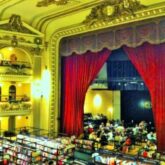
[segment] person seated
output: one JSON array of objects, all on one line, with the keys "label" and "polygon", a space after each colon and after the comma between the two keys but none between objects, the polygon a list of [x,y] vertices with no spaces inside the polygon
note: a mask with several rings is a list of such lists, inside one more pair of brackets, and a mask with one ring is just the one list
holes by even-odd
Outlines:
[{"label": "person seated", "polygon": [[133,130],[133,134],[136,136],[137,135],[139,131],[139,127],[137,123],[134,128],[131,130]]},{"label": "person seated", "polygon": [[150,132],[145,136],[147,136],[147,140],[152,140],[153,136],[153,132],[152,131]]},{"label": "person seated", "polygon": [[93,132],[89,134],[89,140],[97,141],[95,140],[97,140],[97,136],[96,132]]},{"label": "person seated", "polygon": [[124,144],[128,146],[130,146],[132,143],[130,136],[129,135],[126,139]]},{"label": "person seated", "polygon": [[128,153],[129,149],[130,145],[131,147],[132,142],[130,137],[128,136],[123,144],[123,147],[122,152],[124,153]]},{"label": "person seated", "polygon": [[145,139],[150,141],[154,143],[156,142],[156,138],[155,134],[151,131],[152,132],[149,132],[146,136],[147,139]]},{"label": "person seated", "polygon": [[148,151],[146,150],[144,150],[142,154],[143,157],[146,158],[148,157]]},{"label": "person seated", "polygon": [[29,131],[25,128],[27,127],[23,127],[22,129],[21,127],[20,134],[28,135],[29,133]]},{"label": "person seated", "polygon": [[24,95],[21,100],[22,101],[29,101],[30,100],[28,96],[26,95]]},{"label": "person seated", "polygon": [[101,136],[100,141],[101,145],[103,146],[108,144],[108,141],[105,133],[104,132]]},{"label": "person seated", "polygon": [[109,131],[107,135],[107,136],[108,141],[113,141],[114,140],[114,136],[112,131]]},{"label": "person seated", "polygon": [[99,127],[99,129],[101,129],[105,127],[104,123],[102,122]]},{"label": "person seated", "polygon": [[123,133],[124,131],[124,127],[122,125],[118,125],[115,129],[115,131],[119,133]]},{"label": "person seated", "polygon": [[93,132],[94,131],[93,126],[92,124],[89,124],[88,128],[88,132],[89,134]]}]

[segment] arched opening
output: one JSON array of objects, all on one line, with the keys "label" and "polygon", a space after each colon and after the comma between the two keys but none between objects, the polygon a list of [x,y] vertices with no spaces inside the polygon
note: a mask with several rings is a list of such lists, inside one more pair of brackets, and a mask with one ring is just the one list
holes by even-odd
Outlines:
[{"label": "arched opening", "polygon": [[16,86],[15,85],[11,85],[9,88],[9,102],[13,102],[16,101]]},{"label": "arched opening", "polygon": [[[25,47],[25,49],[17,47],[11,47],[7,46],[0,49],[0,67],[1,79],[0,86],[2,86],[1,94],[1,107],[0,107],[3,111],[1,123],[4,129],[9,130],[7,129],[12,130],[18,127],[20,127],[20,125],[30,125],[30,121],[26,119],[26,121],[24,115],[31,115],[30,113],[32,105],[31,92],[32,82],[29,80],[31,80],[33,75],[32,64],[33,58],[30,53]],[[6,117],[4,117],[9,115],[11,116],[6,119]],[[8,114],[10,110],[11,114]],[[20,116],[22,117],[17,117]]]},{"label": "arched opening", "polygon": [[32,66],[32,60],[29,54],[28,53],[28,52],[21,48],[7,47],[3,47],[5,48],[0,49],[0,65],[3,66],[9,66],[9,65],[13,67],[14,68],[18,69],[31,68]]}]

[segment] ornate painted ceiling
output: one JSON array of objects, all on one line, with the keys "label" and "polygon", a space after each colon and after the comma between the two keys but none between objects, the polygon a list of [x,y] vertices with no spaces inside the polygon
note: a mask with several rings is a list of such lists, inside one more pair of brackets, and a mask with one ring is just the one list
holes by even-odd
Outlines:
[{"label": "ornate painted ceiling", "polygon": [[[90,9],[102,2],[105,0],[103,0],[0,0],[0,21],[2,21],[10,18],[11,15],[14,14],[20,15],[22,20],[28,24],[32,26],[38,30],[46,34],[49,30],[50,35],[56,30],[63,27],[75,24],[82,22],[85,18],[90,13]],[[151,5],[155,3],[160,3],[165,1],[163,0],[141,0],[141,3],[145,5]],[[115,0],[106,0],[107,1],[117,1]]]},{"label": "ornate painted ceiling", "polygon": [[[73,13],[79,11],[81,11],[100,2],[100,0],[68,0],[69,1],[65,4],[57,5],[59,4],[53,3],[48,4],[44,3],[39,3],[43,1],[44,2],[45,0],[4,0],[0,0],[0,20],[8,19],[12,14],[17,14],[21,16],[23,20],[29,24],[30,24],[37,27],[37,28],[41,28],[42,25],[45,20],[45,22],[47,21],[54,20],[61,17],[65,17],[65,16]],[[62,1],[66,1],[67,0],[62,0]],[[38,4],[42,4],[43,5],[38,5]],[[47,1],[49,1],[50,0],[46,0]]]}]

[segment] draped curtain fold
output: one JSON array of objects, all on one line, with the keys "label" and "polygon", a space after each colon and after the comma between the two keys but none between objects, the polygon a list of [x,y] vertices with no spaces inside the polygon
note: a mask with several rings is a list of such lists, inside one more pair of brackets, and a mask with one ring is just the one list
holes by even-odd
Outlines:
[{"label": "draped curtain fold", "polygon": [[152,107],[157,136],[158,147],[158,151],[165,151],[165,130],[164,132],[165,124],[165,43],[159,44],[160,45],[155,45],[148,43],[144,43],[144,44],[138,47],[134,48],[132,48],[124,46],[124,49],[126,53],[127,53],[129,58],[136,68],[143,79],[146,85],[147,86],[151,96]]},{"label": "draped curtain fold", "polygon": [[94,79],[105,62],[108,58],[111,52],[107,49],[103,49],[102,51],[96,53],[88,51],[85,53],[81,55],[75,54],[71,56],[67,57],[63,57],[62,61],[63,69],[62,91],[62,131],[70,135],[79,135],[84,132],[83,131],[83,116],[85,96],[88,88],[91,83]]}]

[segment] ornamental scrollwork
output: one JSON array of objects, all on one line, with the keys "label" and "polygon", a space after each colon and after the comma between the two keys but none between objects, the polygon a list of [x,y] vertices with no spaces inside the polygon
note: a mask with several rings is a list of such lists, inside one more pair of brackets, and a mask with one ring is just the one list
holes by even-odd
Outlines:
[{"label": "ornamental scrollwork", "polygon": [[69,0],[41,0],[43,1],[39,1],[36,6],[39,7],[46,7],[52,4],[60,5],[64,5],[68,3]]},{"label": "ornamental scrollwork", "polygon": [[10,30],[12,31],[16,31],[21,32],[23,28],[21,18],[19,15],[14,14],[10,17],[9,22],[9,24],[8,22]]},{"label": "ornamental scrollwork", "polygon": [[91,25],[97,22],[104,21],[111,21],[122,16],[125,16],[130,15],[135,16],[135,12],[137,11],[145,8],[146,7],[139,2],[141,1],[135,0],[105,0],[104,2],[97,6],[91,9],[91,11],[89,15],[88,15],[83,23],[90,25]]}]

